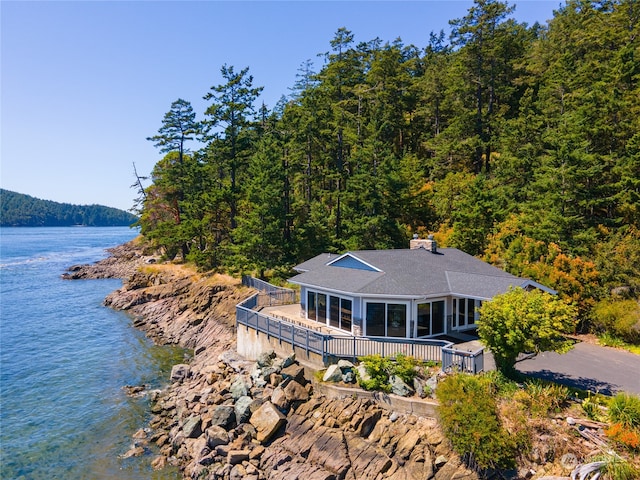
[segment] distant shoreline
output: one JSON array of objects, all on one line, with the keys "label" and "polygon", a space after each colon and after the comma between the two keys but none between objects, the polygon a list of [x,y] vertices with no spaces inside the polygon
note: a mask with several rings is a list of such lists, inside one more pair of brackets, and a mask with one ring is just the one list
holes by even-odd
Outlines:
[{"label": "distant shoreline", "polygon": [[139,220],[137,216],[125,210],[99,205],[76,205],[39,199],[31,196],[3,189],[0,189],[0,195],[2,199],[0,206],[0,227],[57,227],[90,226],[113,227],[125,227],[132,226]]}]

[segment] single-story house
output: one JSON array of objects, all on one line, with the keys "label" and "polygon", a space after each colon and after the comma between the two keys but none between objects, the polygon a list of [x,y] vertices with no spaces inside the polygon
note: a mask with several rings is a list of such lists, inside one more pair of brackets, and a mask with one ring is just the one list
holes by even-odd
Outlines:
[{"label": "single-story house", "polygon": [[342,254],[321,254],[294,267],[299,274],[291,278],[289,282],[300,285],[301,315],[308,319],[356,336],[422,338],[475,329],[478,316],[477,308],[485,301],[514,287],[529,289],[536,288],[555,294],[553,290],[531,280],[517,277],[454,248],[438,248],[431,234],[427,240],[414,237],[408,249],[374,250],[353,251]]}]

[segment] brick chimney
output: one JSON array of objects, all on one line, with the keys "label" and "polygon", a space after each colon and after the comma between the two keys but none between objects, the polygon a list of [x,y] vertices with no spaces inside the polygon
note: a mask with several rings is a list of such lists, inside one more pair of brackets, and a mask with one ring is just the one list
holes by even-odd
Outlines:
[{"label": "brick chimney", "polygon": [[427,239],[420,239],[417,234],[413,234],[413,238],[410,242],[410,248],[413,249],[423,248],[433,253],[437,253],[437,243],[434,239],[433,235],[428,235]]}]

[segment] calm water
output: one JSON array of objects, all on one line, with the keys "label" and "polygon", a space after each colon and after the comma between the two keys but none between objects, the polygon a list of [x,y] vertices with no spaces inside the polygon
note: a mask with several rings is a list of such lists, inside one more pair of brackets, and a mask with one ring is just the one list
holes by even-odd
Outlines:
[{"label": "calm water", "polygon": [[131,240],[137,233],[127,228],[4,228],[0,229],[0,479],[160,479],[179,478],[175,471],[153,472],[148,465],[152,456],[128,459],[119,458],[132,444],[131,435],[149,421],[148,399],[126,397],[122,386],[146,384],[156,389],[167,382],[171,365],[181,362],[183,352],[177,348],[157,347],[131,326],[131,321],[125,314],[102,306],[103,297],[121,286],[120,280],[63,280],[59,277],[70,265],[81,263],[91,263],[106,256],[104,249]]}]

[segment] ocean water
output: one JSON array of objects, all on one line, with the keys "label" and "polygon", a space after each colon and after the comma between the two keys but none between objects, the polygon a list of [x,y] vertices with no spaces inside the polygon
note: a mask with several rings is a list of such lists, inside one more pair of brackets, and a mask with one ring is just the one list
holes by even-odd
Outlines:
[{"label": "ocean water", "polygon": [[101,303],[107,294],[121,286],[121,280],[63,280],[59,277],[69,266],[80,263],[91,263],[107,256],[105,249],[126,242],[138,234],[129,228],[102,228],[69,227],[65,228],[0,228],[0,479],[180,479],[176,470],[152,471],[149,465],[153,452],[141,457],[125,459],[120,457],[132,446],[135,431],[146,426],[150,418],[148,399],[127,397],[122,386],[147,384],[150,388],[159,388],[168,382],[171,366],[183,360],[184,352],[180,348],[155,346],[132,326],[131,319],[124,313],[104,307]]}]

